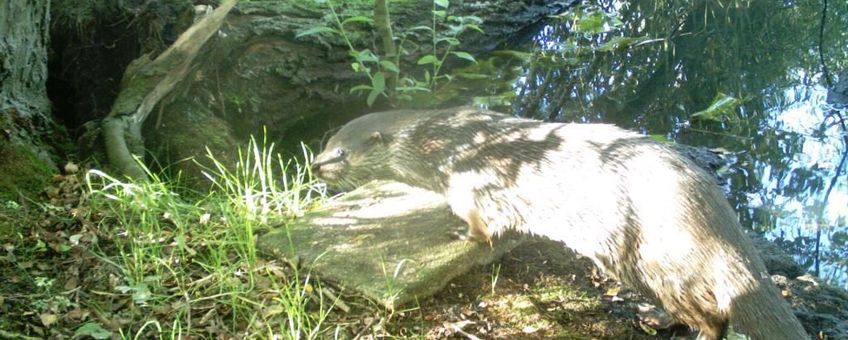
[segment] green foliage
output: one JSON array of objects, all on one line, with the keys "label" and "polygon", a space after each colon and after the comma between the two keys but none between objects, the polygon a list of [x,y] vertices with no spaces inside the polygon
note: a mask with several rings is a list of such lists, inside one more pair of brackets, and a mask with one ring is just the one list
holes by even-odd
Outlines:
[{"label": "green foliage", "polygon": [[[761,231],[778,230],[799,241],[788,248],[807,266],[818,260],[838,266],[831,277],[844,278],[845,269],[834,259],[845,258],[843,253],[830,258],[824,254],[815,254],[816,237],[798,238],[795,233],[810,235],[810,226],[844,226],[835,216],[828,216],[826,222],[821,222],[825,193],[831,178],[839,178],[833,193],[844,187],[844,177],[834,173],[840,156],[843,135],[822,95],[821,85],[826,82],[825,69],[838,70],[848,58],[848,37],[844,33],[848,19],[840,6],[823,8],[820,2],[778,2],[740,0],[736,1],[640,1],[597,4],[598,9],[580,8],[570,9],[534,38],[539,44],[519,91],[523,115],[545,119],[612,123],[694,145],[720,146],[733,151],[730,161],[733,170],[721,169],[717,173],[728,178],[733,187],[729,192],[731,202],[738,208],[741,225]],[[823,232],[819,249],[829,244]],[[840,203],[828,203],[830,212]],[[805,220],[809,215],[815,222]]]},{"label": "green foliage", "polygon": [[651,42],[652,40],[646,37],[627,37],[615,36],[608,41],[602,44],[596,48],[596,51],[603,52],[612,52],[616,50],[622,50],[627,48],[631,46],[637,46],[640,44],[647,42]]},{"label": "green foliage", "polygon": [[[111,294],[122,297],[131,304],[133,321],[117,331],[124,338],[215,336],[199,324],[199,320],[216,317],[253,336],[314,339],[322,337],[325,331],[323,322],[333,305],[331,301],[311,301],[312,284],[308,275],[302,277],[297,268],[286,268],[258,259],[255,247],[255,232],[271,224],[283,225],[292,218],[302,214],[325,197],[324,187],[313,180],[308,165],[293,160],[285,161],[275,154],[273,145],[251,139],[248,147],[238,152],[238,163],[233,166],[224,165],[209,153],[212,166],[203,173],[214,184],[212,192],[192,202],[173,190],[174,185],[149,172],[148,182],[124,182],[97,170],[90,170],[85,176],[92,208],[103,216],[102,224],[114,228],[115,249],[97,254],[105,262],[111,264],[119,275],[112,279]],[[109,333],[99,323],[87,323],[77,329],[76,334],[99,338],[108,337]],[[309,159],[309,151],[303,146],[304,155]],[[148,310],[170,312],[149,314]]]},{"label": "green foliage", "polygon": [[651,134],[647,136],[649,137],[649,138],[655,141],[666,143],[673,143],[673,141],[669,139],[668,138],[666,135],[658,134]]},{"label": "green foliage", "polygon": [[[566,22],[570,28],[570,34],[565,44],[568,48],[564,51],[576,54],[580,52],[582,43],[578,43],[578,40],[589,41],[595,40],[599,35],[613,32],[621,30],[624,24],[618,16],[614,13],[609,13],[605,11],[597,5],[580,5],[570,10],[551,17],[561,22]],[[646,36],[637,37],[617,36],[612,36],[605,42],[599,45],[591,47],[591,50],[595,52],[613,52],[626,49],[630,47],[663,40],[661,39],[651,39]]]},{"label": "green foliage", "polygon": [[489,108],[502,107],[509,107],[517,95],[513,85],[523,72],[522,67],[529,58],[529,54],[513,51],[495,51],[487,58],[478,60],[472,64],[452,70],[451,74],[455,81],[442,85],[433,94],[433,98],[416,98],[412,101],[425,103],[450,101],[460,97],[470,97],[472,102],[476,105]]},{"label": "green foliage", "polygon": [[572,32],[589,36],[595,35],[620,28],[623,24],[617,16],[603,11],[600,7],[593,5],[582,5],[558,15],[552,16],[553,18],[565,21],[570,21],[572,24]]},{"label": "green foliage", "polygon": [[[447,14],[450,1],[433,1],[432,14],[432,23],[431,27],[423,26],[412,27],[412,31],[421,30],[430,34],[432,47],[431,53],[422,56],[417,60],[417,65],[430,65],[431,69],[424,72],[424,82],[410,77],[401,78],[401,82],[407,85],[400,89],[401,93],[405,90],[418,91],[425,88],[432,91],[441,79],[451,81],[451,76],[440,72],[448,57],[454,57],[476,63],[476,59],[467,52],[453,50],[461,44],[457,36],[468,29],[483,32],[479,26],[483,20],[475,16],[453,16]],[[439,33],[438,24],[448,25],[445,33]]]},{"label": "green foliage", "polygon": [[621,20],[613,14],[606,12],[596,5],[581,5],[563,13],[551,17],[558,20],[571,22],[571,30],[573,33],[580,34],[590,37],[598,34],[608,32],[620,28],[623,24]]},{"label": "green foliage", "polygon": [[717,93],[709,107],[701,111],[699,111],[691,115],[690,118],[694,120],[703,120],[719,122],[735,116],[737,108],[744,103],[744,100],[738,99],[720,92]]},{"label": "green foliage", "polygon": [[[403,70],[405,68],[391,60],[390,56],[381,56],[368,49],[358,49],[353,46],[347,27],[352,24],[374,25],[374,18],[358,15],[341,20],[332,1],[327,1],[336,27],[318,26],[307,29],[297,34],[297,38],[319,34],[339,35],[348,46],[349,54],[353,60],[351,66],[354,71],[366,75],[370,83],[353,86],[350,90],[351,93],[368,92],[366,103],[370,106],[381,96],[392,99],[411,100],[410,94],[416,92],[432,92],[441,80],[452,80],[450,75],[440,73],[449,57],[476,63],[476,59],[470,53],[455,50],[461,43],[457,36],[467,30],[483,31],[480,27],[482,20],[475,16],[456,16],[448,15],[449,0],[436,0],[433,1],[431,26],[418,26],[410,28],[410,32],[423,31],[431,36],[431,51],[418,59],[416,64],[425,67],[422,80]],[[401,40],[398,53],[402,55],[408,55],[410,51],[405,48],[406,37],[391,37]],[[395,88],[387,88],[389,77],[397,80]],[[447,26],[446,30],[440,30],[439,25]]]},{"label": "green foliage", "polygon": [[112,337],[112,333],[104,328],[97,322],[88,322],[79,327],[74,333],[74,338],[80,338],[89,337],[100,340],[101,339],[109,339]]},{"label": "green foliage", "polygon": [[55,279],[44,277],[35,277],[33,281],[36,287],[36,293],[40,297],[32,301],[32,305],[33,309],[41,313],[64,309],[76,306],[67,296],[59,292],[55,286]]}]

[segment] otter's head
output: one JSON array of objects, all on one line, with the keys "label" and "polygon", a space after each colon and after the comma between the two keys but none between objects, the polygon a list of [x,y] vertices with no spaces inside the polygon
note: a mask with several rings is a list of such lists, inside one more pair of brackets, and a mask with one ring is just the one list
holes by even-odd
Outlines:
[{"label": "otter's head", "polygon": [[329,140],[323,151],[315,157],[312,167],[313,173],[332,187],[344,190],[349,190],[376,179],[394,179],[395,174],[391,166],[389,145],[391,141],[393,131],[387,131],[387,126],[374,119],[371,115],[366,115],[350,122],[344,126],[333,136]]}]

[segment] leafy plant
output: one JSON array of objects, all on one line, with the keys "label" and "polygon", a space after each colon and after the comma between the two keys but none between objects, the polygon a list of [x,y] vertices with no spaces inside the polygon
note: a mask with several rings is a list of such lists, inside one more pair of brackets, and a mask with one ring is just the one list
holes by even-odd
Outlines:
[{"label": "leafy plant", "polygon": [[736,110],[746,100],[736,98],[720,92],[717,93],[709,107],[701,111],[692,114],[690,118],[694,120],[700,120],[720,122],[722,120],[734,117]]},{"label": "leafy plant", "polygon": [[499,280],[499,278],[501,267],[501,263],[496,263],[498,264],[493,263],[492,266],[492,270],[490,276],[491,292],[493,296],[495,293],[495,288]]},{"label": "leafy plant", "polygon": [[[575,37],[590,41],[599,35],[609,33],[621,29],[624,24],[615,13],[609,13],[603,10],[600,6],[594,5],[581,5],[563,13],[551,17],[567,23],[570,30]],[[663,41],[666,39],[652,39],[646,36],[638,37],[616,36],[611,37],[604,42],[592,49],[592,51],[601,52],[612,52],[634,46],[638,46],[655,42]],[[569,38],[568,46],[573,49],[578,49],[579,44],[573,38]]]},{"label": "leafy plant", "polygon": [[[482,33],[482,29],[478,26],[483,22],[481,18],[474,16],[452,16],[447,14],[447,10],[449,6],[449,0],[434,0],[432,11],[432,26],[418,26],[411,29],[414,30],[422,30],[430,33],[432,40],[432,53],[420,57],[417,62],[418,65],[431,65],[432,74],[427,70],[424,74],[424,82],[419,82],[411,78],[404,79],[409,83],[415,85],[410,89],[417,90],[419,85],[424,85],[428,90],[433,90],[439,79],[451,79],[450,75],[441,75],[440,71],[446,60],[450,56],[476,63],[475,59],[471,54],[461,51],[453,51],[461,43],[457,36],[469,28]],[[440,21],[446,23],[448,27],[446,34],[440,34],[437,25]],[[440,46],[445,46],[441,55],[438,55]]]},{"label": "leafy plant", "polygon": [[621,20],[616,15],[605,12],[603,9],[596,5],[582,5],[572,8],[572,9],[557,15],[551,16],[553,18],[570,23],[571,32],[583,35],[589,37],[616,29],[620,28],[623,24]]},{"label": "leafy plant", "polygon": [[[442,68],[450,57],[477,63],[475,59],[470,53],[456,50],[461,43],[457,36],[468,29],[483,32],[479,25],[483,20],[475,16],[453,16],[448,14],[449,0],[433,0],[431,26],[417,26],[409,29],[410,32],[423,31],[430,35],[431,52],[418,58],[416,65],[430,67],[424,70],[422,80],[403,71],[396,56],[381,56],[368,49],[358,49],[354,47],[346,27],[351,24],[375,25],[374,18],[359,15],[341,19],[332,1],[328,3],[335,27],[323,26],[316,26],[299,33],[297,38],[317,34],[329,34],[341,36],[348,48],[350,57],[354,60],[351,66],[355,72],[366,74],[370,83],[353,86],[349,92],[368,92],[366,103],[371,106],[379,96],[389,97],[392,101],[396,99],[410,100],[409,92],[432,92],[440,80],[451,80],[451,75],[441,74]],[[410,51],[405,48],[406,36],[401,39],[397,53],[401,55],[408,55]],[[439,28],[439,24],[447,25],[447,31],[443,33]],[[399,38],[392,36],[381,38],[394,40]],[[389,83],[394,84],[394,88],[387,87]],[[390,82],[386,81],[391,77],[394,81]]]}]

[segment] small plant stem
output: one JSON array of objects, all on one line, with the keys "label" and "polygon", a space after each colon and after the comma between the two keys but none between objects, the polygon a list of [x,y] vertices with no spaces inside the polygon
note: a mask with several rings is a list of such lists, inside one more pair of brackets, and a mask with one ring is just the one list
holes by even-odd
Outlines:
[{"label": "small plant stem", "polygon": [[[432,43],[433,55],[435,56],[437,52],[437,42],[436,11],[437,6],[435,1],[433,1],[432,14]],[[434,62],[433,67],[433,74],[431,80],[430,89],[434,90],[436,83],[436,77],[438,70],[438,66]]]},{"label": "small plant stem", "polygon": [[[452,45],[449,45],[444,53],[440,59],[438,63],[434,63],[434,66],[433,83],[435,87],[436,78],[442,66],[449,55],[453,47]],[[435,56],[435,52],[434,50],[434,54]]]},{"label": "small plant stem", "polygon": [[[340,33],[348,47],[350,52],[354,52],[357,50],[353,46],[345,31],[341,21],[333,5],[333,1],[327,1],[329,6],[335,22],[338,28]],[[357,64],[359,65],[361,70],[365,70],[366,66],[362,62],[357,60]],[[363,72],[368,76],[369,80],[373,81],[373,77],[370,72]]]},{"label": "small plant stem", "polygon": [[[382,41],[384,56],[393,62],[397,66],[399,66],[399,55],[394,40],[389,12],[387,2],[387,0],[375,0],[374,15],[375,26]],[[394,76],[387,77],[388,82],[387,84],[390,100],[394,103],[396,85],[398,80],[399,72],[395,72]]]}]

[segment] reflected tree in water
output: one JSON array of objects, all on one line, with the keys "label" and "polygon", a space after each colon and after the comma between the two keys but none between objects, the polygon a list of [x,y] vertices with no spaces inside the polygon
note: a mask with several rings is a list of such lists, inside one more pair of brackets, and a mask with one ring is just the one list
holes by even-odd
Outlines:
[{"label": "reflected tree in water", "polygon": [[[781,239],[810,270],[816,267],[816,227],[822,227],[826,249],[818,253],[828,268],[820,274],[845,283],[845,218],[848,195],[845,176],[834,173],[843,150],[845,133],[825,105],[826,85],[822,79],[823,59],[829,70],[844,70],[848,61],[848,36],[842,33],[848,25],[846,6],[829,6],[824,27],[819,25],[823,9],[821,1],[629,1],[600,1],[595,5],[577,7],[556,17],[532,39],[533,52],[524,77],[517,83],[516,114],[551,121],[582,122],[606,122],[682,143],[727,149],[735,164],[723,174],[729,178],[730,199],[745,226]],[[825,192],[836,175],[832,193],[826,203]]]}]

